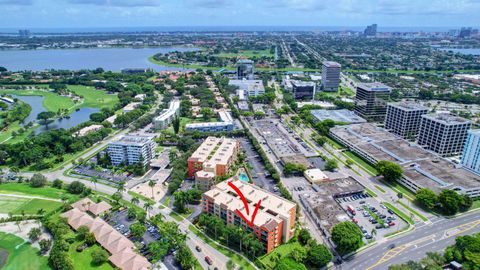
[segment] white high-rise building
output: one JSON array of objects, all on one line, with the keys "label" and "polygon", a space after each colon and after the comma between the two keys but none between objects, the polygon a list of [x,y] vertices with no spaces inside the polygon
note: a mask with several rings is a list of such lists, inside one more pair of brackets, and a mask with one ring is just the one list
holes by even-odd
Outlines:
[{"label": "white high-rise building", "polygon": [[462,157],[462,165],[466,168],[471,170],[477,173],[480,173],[480,128],[475,130],[469,130],[467,138]]},{"label": "white high-rise building", "polygon": [[115,141],[110,142],[107,148],[107,152],[113,165],[117,166],[118,165],[123,163],[126,164],[135,164],[141,162],[146,166],[154,156],[155,143],[153,140],[154,136],[136,135],[126,135]]},{"label": "white high-rise building", "polygon": [[168,109],[163,110],[161,114],[158,116],[154,118],[153,123],[155,129],[164,129],[172,122],[174,118],[180,115],[180,101],[176,99],[170,102],[169,107]]}]

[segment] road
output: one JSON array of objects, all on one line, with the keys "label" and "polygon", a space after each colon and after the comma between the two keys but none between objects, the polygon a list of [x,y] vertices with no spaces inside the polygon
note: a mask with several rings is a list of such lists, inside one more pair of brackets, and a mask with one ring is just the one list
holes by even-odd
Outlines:
[{"label": "road", "polygon": [[[465,214],[453,219],[440,219],[433,223],[419,226],[412,232],[396,238],[390,242],[380,243],[355,255],[347,261],[340,265],[336,265],[336,269],[359,269],[376,270],[387,269],[389,265],[405,263],[410,260],[418,261],[425,256],[426,252],[436,251],[441,252],[448,246],[454,244],[456,236],[480,232],[480,212],[474,212]],[[391,244],[395,244],[395,248],[391,249]]]}]

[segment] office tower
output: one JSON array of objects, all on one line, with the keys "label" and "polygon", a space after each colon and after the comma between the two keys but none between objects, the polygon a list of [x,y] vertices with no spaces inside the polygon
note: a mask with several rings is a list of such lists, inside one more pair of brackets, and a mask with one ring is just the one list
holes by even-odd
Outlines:
[{"label": "office tower", "polygon": [[291,82],[293,95],[295,99],[313,99],[316,90],[316,86],[314,82],[307,82],[295,80],[292,80]]},{"label": "office tower", "polygon": [[[214,186],[208,191],[203,194],[202,201],[202,211],[219,217],[227,224],[232,224],[242,227],[248,232],[252,232],[264,245],[264,251],[268,253],[281,244],[286,243],[293,237],[294,233],[296,213],[296,204],[292,202],[265,190],[255,185],[244,182],[240,180],[235,176]],[[235,192],[229,185],[229,181],[238,188],[244,195],[250,210],[248,215],[244,205]],[[237,210],[241,211],[245,218],[250,221],[257,203],[261,200],[259,209],[252,224],[245,222],[237,212]]]},{"label": "office tower", "polygon": [[356,89],[355,106],[355,113],[365,119],[369,121],[374,121],[383,122],[385,119],[387,103],[389,99],[391,91],[391,88],[381,83],[373,82],[375,83],[364,83],[358,84]]},{"label": "office tower", "polygon": [[142,162],[143,165],[147,165],[154,156],[155,143],[153,140],[154,136],[134,135],[126,135],[115,141],[109,143],[107,148],[107,152],[113,165],[126,164],[130,165],[135,164]]},{"label": "office tower", "polygon": [[386,119],[385,124],[385,128],[391,132],[400,136],[405,139],[414,140],[417,136],[421,121],[421,115],[427,114],[428,110],[424,107],[413,103],[398,102],[400,103],[388,103],[387,108]]},{"label": "office tower", "polygon": [[18,31],[20,37],[29,37],[30,35],[30,30],[26,29],[23,29]]},{"label": "office tower", "polygon": [[246,59],[240,59],[237,63],[237,78],[240,79],[244,79],[253,80],[254,78],[254,63],[252,60]]},{"label": "office tower", "polygon": [[444,113],[437,114],[433,114],[421,115],[422,119],[418,137],[418,144],[426,148],[427,149],[435,152],[442,156],[448,156],[460,154],[463,151],[465,142],[467,137],[467,133],[471,126],[471,122],[463,118]]},{"label": "office tower", "polygon": [[480,158],[479,160],[480,154],[480,128],[475,130],[469,130],[463,153],[461,162],[464,167],[473,171],[480,174]]},{"label": "office tower", "polygon": [[377,24],[373,24],[368,26],[367,26],[365,30],[364,31],[364,35],[367,36],[376,36],[377,30]]},{"label": "office tower", "polygon": [[340,78],[341,66],[339,63],[331,61],[324,61],[322,64],[322,90],[325,91],[330,92],[334,92],[338,91],[338,89],[340,82]]}]

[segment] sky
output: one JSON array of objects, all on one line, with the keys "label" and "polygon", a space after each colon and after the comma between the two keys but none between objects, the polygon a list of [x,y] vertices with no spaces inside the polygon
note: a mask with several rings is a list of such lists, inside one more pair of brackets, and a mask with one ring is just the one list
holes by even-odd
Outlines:
[{"label": "sky", "polygon": [[133,27],[156,26],[362,26],[374,23],[384,26],[393,26],[406,27],[410,26],[431,27],[462,26],[480,26],[480,0],[0,0],[0,28],[74,28],[97,27]]}]

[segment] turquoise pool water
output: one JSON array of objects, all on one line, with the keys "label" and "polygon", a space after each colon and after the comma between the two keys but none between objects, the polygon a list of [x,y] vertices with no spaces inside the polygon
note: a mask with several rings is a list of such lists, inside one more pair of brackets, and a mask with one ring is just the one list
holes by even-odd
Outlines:
[{"label": "turquoise pool water", "polygon": [[240,173],[239,176],[239,180],[243,181],[244,182],[249,182],[249,179],[247,175],[243,173]]}]

